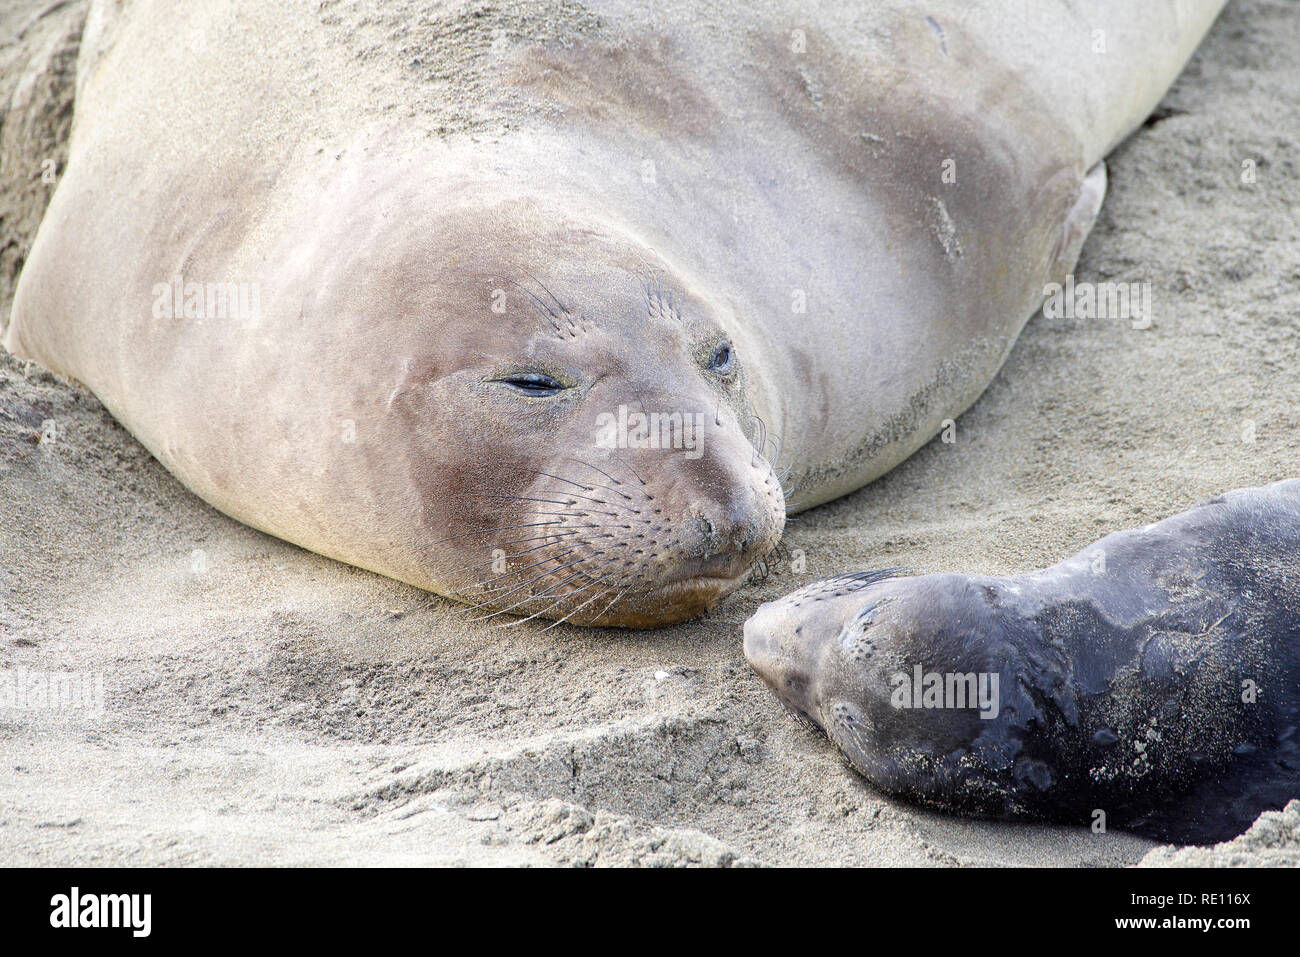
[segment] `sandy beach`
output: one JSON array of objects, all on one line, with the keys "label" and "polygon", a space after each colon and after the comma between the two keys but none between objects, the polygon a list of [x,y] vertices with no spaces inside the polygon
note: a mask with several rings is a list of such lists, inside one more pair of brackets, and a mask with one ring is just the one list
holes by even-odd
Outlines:
[{"label": "sandy beach", "polygon": [[[1233,0],[1153,118],[1109,157],[1110,192],[1075,274],[1080,281],[1150,282],[1155,321],[1145,330],[1119,320],[1032,319],[988,392],[957,422],[955,443],[934,441],[880,481],[790,520],[782,554],[804,556],[803,572],[780,560],[701,620],[644,632],[475,621],[453,602],[307,552],[233,522],[181,487],[82,387],[0,353],[0,671],[102,675],[103,709],[0,709],[0,865],[482,864],[555,865],[1119,865],[1300,864],[1300,804],[1268,816],[1234,845],[1181,851],[1122,833],[975,821],[929,813],[886,798],[843,764],[825,737],[794,722],[744,662],[740,626],[759,604],[825,575],[884,566],[1008,575],[1049,565],[1109,532],[1154,521],[1227,490],[1296,476],[1300,410],[1300,5],[1290,0]],[[7,103],[0,142],[0,309],[4,314],[47,187],[30,153],[33,128],[12,105],[38,100],[49,71],[69,68],[67,35],[83,10],[75,3],[33,23],[0,50],[0,103]],[[41,4],[25,4],[26,15],[0,15],[0,37],[13,36]],[[56,104],[46,107],[47,141],[59,129]]]}]

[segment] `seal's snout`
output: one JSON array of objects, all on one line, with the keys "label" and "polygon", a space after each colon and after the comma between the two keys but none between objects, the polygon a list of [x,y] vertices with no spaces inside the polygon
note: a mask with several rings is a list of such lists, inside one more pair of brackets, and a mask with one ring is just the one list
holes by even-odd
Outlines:
[{"label": "seal's snout", "polygon": [[792,614],[787,601],[765,603],[743,626],[743,650],[748,663],[785,705],[800,716],[820,726],[814,686],[816,640]]},{"label": "seal's snout", "polygon": [[[872,643],[881,639],[874,628],[869,636],[861,626],[870,624],[872,612],[882,597],[876,589],[895,578],[899,569],[884,569],[877,571],[839,576],[813,582],[778,600],[764,604],[745,624],[743,648],[748,663],[787,707],[822,728],[824,703],[835,696],[835,687],[842,676],[869,659]],[[846,625],[855,621],[859,627],[846,647]]]},{"label": "seal's snout", "polygon": [[744,488],[741,494],[733,496],[721,509],[724,524],[716,538],[721,545],[754,560],[762,556],[754,554],[761,549],[765,554],[769,546],[767,540],[771,522],[766,520],[764,504],[750,488]]},{"label": "seal's snout", "polygon": [[695,534],[701,554],[706,557],[719,556],[743,572],[771,548],[773,520],[767,515],[763,501],[750,489],[743,486],[723,501],[698,503],[690,511],[688,526]]},{"label": "seal's snout", "polygon": [[703,562],[716,569],[715,573],[739,578],[774,548],[785,526],[785,502],[780,485],[768,462],[757,455],[734,422],[724,420],[713,433],[705,455],[686,476],[681,486],[683,553],[695,562]]},{"label": "seal's snout", "polygon": [[779,658],[779,641],[771,626],[769,609],[773,606],[769,603],[761,606],[758,611],[743,624],[743,651],[747,660],[756,673],[771,685],[776,675],[776,663]]}]

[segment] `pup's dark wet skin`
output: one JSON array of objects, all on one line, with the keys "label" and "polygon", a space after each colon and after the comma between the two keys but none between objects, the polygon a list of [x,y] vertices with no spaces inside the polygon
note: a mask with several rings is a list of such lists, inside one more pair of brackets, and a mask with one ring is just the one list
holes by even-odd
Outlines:
[{"label": "pup's dark wet skin", "polygon": [[[903,577],[890,572],[829,578],[762,607],[745,625],[745,653],[752,666],[783,702],[821,727],[850,764],[885,792],[926,805],[972,815],[1098,825],[1177,843],[1208,843],[1232,838],[1265,810],[1279,808],[1300,792],[1300,479],[1228,494],[1148,527],[1112,534],[1050,569],[1009,578],[951,575]],[[998,676],[996,717],[983,717],[972,700],[963,707],[900,707],[899,686],[909,685],[918,665],[926,674]]]}]

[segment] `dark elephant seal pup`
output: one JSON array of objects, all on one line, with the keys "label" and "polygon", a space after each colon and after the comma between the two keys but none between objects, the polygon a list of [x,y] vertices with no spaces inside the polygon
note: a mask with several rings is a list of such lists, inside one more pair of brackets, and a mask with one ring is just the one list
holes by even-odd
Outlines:
[{"label": "dark elephant seal pup", "polygon": [[1114,533],[1048,570],[1006,578],[943,574],[904,578],[885,571],[820,581],[762,607],[744,626],[744,652],[754,669],[786,705],[824,730],[848,762],[885,792],[929,806],[967,814],[1109,826],[1176,843],[1213,843],[1237,835],[1261,813],[1300,795],[1300,479],[1228,494],[1145,528]]}]

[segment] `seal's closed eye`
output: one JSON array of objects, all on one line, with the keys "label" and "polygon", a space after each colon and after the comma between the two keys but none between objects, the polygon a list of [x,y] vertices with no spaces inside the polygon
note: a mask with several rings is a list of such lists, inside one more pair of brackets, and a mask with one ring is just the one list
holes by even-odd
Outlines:
[{"label": "seal's closed eye", "polygon": [[542,373],[529,372],[510,375],[492,381],[509,386],[529,396],[538,397],[553,396],[567,388],[553,378]]}]

